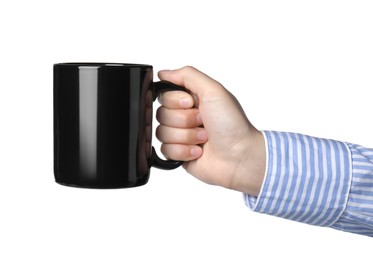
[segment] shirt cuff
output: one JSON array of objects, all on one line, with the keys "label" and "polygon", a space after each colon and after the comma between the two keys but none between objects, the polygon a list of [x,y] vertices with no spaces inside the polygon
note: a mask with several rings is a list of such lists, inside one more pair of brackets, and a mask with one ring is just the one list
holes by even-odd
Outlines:
[{"label": "shirt cuff", "polygon": [[245,201],[248,207],[255,211],[309,224],[321,226],[331,226],[340,218],[346,208],[350,187],[352,172],[351,153],[346,143],[337,141],[312,137],[305,135],[272,131],[263,131],[266,144],[266,171],[260,193],[257,198],[244,193]]},{"label": "shirt cuff", "polygon": [[352,176],[351,187],[348,201],[345,210],[339,219],[331,227],[340,230],[373,237],[373,149],[354,144],[347,144],[350,149],[352,157]]}]

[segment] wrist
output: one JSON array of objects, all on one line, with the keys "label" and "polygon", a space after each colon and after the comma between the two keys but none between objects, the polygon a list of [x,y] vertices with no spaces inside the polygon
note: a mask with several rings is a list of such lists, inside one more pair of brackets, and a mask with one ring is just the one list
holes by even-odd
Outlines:
[{"label": "wrist", "polygon": [[259,131],[255,129],[252,134],[248,137],[245,145],[246,147],[238,164],[232,183],[231,189],[239,191],[248,194],[252,196],[258,196],[263,182],[266,169],[266,153],[265,140],[263,134]]}]

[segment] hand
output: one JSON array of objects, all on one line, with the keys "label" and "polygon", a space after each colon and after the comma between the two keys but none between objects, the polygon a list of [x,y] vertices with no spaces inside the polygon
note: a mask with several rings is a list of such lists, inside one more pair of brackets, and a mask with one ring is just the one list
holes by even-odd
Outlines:
[{"label": "hand", "polygon": [[181,91],[171,91],[163,93],[158,100],[162,105],[157,112],[157,119],[160,124],[156,131],[156,136],[162,143],[161,151],[169,159],[185,161],[183,166],[190,174],[207,183],[243,192],[254,196],[258,195],[263,181],[265,169],[265,147],[263,135],[250,123],[236,98],[219,83],[191,66],[176,70],[159,71],[158,75],[161,80],[165,80],[184,87],[190,90],[193,96]]}]

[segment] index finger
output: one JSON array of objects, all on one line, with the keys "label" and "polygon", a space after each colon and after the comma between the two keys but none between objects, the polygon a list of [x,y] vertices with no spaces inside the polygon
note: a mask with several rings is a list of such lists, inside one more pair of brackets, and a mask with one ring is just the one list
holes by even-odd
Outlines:
[{"label": "index finger", "polygon": [[186,92],[182,91],[167,91],[165,92],[160,94],[158,98],[159,103],[163,106],[167,108],[174,109],[183,109],[192,108],[194,105],[194,101],[192,96]]}]

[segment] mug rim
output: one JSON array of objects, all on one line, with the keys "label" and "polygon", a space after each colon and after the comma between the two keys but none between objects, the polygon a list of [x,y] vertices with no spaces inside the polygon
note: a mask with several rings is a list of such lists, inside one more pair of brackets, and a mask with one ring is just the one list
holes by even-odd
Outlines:
[{"label": "mug rim", "polygon": [[150,65],[144,64],[128,63],[108,62],[65,62],[61,63],[55,63],[54,66],[81,67],[115,67],[134,68],[152,68],[152,66]]}]

